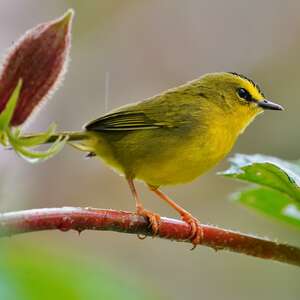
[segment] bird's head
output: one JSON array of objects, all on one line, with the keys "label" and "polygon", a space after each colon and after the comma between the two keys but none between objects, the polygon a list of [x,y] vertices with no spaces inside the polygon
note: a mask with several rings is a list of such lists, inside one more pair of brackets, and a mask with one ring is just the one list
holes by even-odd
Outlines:
[{"label": "bird's head", "polygon": [[224,112],[224,115],[231,118],[231,122],[235,123],[239,123],[241,131],[259,114],[265,110],[283,110],[282,106],[266,99],[263,93],[257,84],[256,84],[250,79],[243,75],[230,72],[222,72],[218,73],[209,73],[200,78],[198,84],[201,88],[201,90],[206,91],[209,99],[218,106],[219,111]]}]

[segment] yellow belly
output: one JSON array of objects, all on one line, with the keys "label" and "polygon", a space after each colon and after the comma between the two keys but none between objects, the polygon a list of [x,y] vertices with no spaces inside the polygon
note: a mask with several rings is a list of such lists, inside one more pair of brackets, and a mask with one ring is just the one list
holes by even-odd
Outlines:
[{"label": "yellow belly", "polygon": [[92,148],[96,149],[97,155],[118,172],[126,176],[141,180],[152,186],[173,185],[192,181],[193,180],[218,163],[231,149],[235,139],[228,131],[218,132],[214,128],[204,134],[200,133],[196,130],[187,136],[180,138],[171,134],[167,134],[163,137],[156,132],[148,131],[140,131],[125,136],[109,138],[98,135],[96,142]]},{"label": "yellow belly", "polygon": [[141,165],[136,171],[136,178],[144,181],[149,184],[154,186],[179,184],[189,182],[195,179],[217,164],[221,160],[226,156],[231,149],[233,144],[232,137],[227,135],[222,135],[221,139],[217,138],[218,135],[212,134],[207,137],[207,138],[200,140],[196,138],[192,141],[190,140],[186,143],[182,144],[165,155],[156,157]]}]

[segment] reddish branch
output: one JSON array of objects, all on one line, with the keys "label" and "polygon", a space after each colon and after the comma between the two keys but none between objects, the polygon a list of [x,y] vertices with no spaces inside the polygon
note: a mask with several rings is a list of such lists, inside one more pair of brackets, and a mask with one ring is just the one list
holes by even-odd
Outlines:
[{"label": "reddish branch", "polygon": [[[72,229],[80,232],[84,230],[107,230],[149,236],[153,236],[147,220],[145,218],[130,212],[84,208],[64,207],[62,208],[47,208],[4,213],[0,215],[0,237],[7,236],[16,234],[37,231],[56,229],[63,231],[67,231]],[[240,233],[207,225],[202,225],[204,234],[202,245],[210,247],[216,250],[222,249],[266,259],[269,259],[300,266],[300,249],[295,247]],[[166,218],[162,217],[158,237],[171,240],[189,242],[190,227],[185,223],[178,220]]]}]

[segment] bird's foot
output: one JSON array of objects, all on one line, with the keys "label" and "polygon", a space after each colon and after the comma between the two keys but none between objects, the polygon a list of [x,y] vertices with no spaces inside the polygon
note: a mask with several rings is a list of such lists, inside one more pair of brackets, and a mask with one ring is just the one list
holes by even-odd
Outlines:
[{"label": "bird's foot", "polygon": [[161,219],[160,215],[153,212],[145,209],[142,207],[137,207],[137,214],[146,217],[149,221],[149,226],[152,230],[153,234],[153,237],[157,236],[159,232],[160,219]]},{"label": "bird's foot", "polygon": [[187,212],[181,214],[181,218],[184,222],[188,223],[191,227],[191,231],[190,234],[189,239],[192,242],[193,246],[191,250],[195,249],[197,245],[201,244],[201,242],[203,239],[204,234],[201,225],[200,221]]}]

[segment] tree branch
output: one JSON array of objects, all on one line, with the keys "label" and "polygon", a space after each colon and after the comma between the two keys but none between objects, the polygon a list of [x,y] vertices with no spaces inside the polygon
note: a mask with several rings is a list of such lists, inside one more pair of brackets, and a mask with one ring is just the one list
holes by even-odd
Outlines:
[{"label": "tree branch", "polygon": [[[37,231],[56,229],[63,231],[67,231],[72,229],[80,232],[84,230],[104,230],[149,236],[153,235],[146,218],[139,216],[134,213],[121,211],[99,209],[67,207],[61,208],[46,208],[4,213],[0,215],[0,237],[8,236],[23,233]],[[217,250],[223,249],[256,257],[278,261],[294,265],[300,266],[300,248],[295,247],[248,235],[208,225],[202,225],[204,236],[201,244]],[[171,240],[189,242],[190,226],[184,222],[179,220],[167,218],[161,218],[158,237]]]}]

